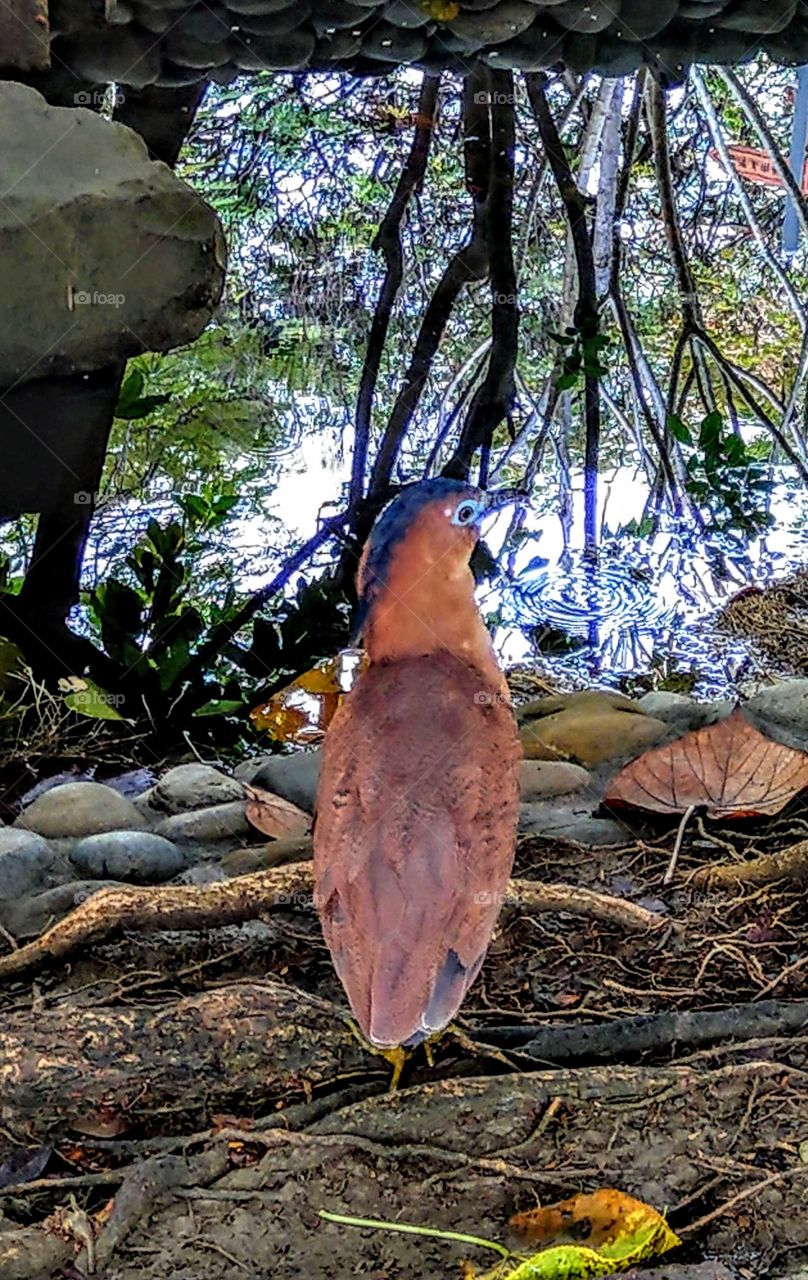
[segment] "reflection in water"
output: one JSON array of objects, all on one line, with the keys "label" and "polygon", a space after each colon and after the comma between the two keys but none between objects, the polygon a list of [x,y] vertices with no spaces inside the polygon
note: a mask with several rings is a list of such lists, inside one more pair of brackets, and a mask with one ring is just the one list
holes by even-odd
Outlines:
[{"label": "reflection in water", "polygon": [[602,520],[601,547],[596,564],[587,560],[582,551],[581,491],[576,484],[573,493],[573,520],[565,519],[547,502],[544,512],[532,511],[524,527],[527,535],[514,556],[506,579],[482,594],[485,610],[497,609],[497,646],[506,662],[537,662],[542,670],[571,686],[594,680],[608,684],[663,664],[669,669],[693,673],[697,696],[719,696],[731,691],[750,670],[749,649],[742,641],[716,634],[713,623],[719,607],[747,584],[765,585],[808,563],[808,496],[785,470],[771,500],[775,527],[750,542],[742,535],[708,530],[707,537],[699,536],[690,524],[660,514],[655,532],[642,538],[624,527],[641,516],[645,495],[629,467],[614,472],[602,489],[611,528]]}]

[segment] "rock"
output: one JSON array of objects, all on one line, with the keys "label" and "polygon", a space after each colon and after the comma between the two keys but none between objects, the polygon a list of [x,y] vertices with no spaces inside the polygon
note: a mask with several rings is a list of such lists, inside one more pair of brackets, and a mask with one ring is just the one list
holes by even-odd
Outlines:
[{"label": "rock", "polygon": [[75,782],[61,785],[47,792],[32,803],[15,821],[15,827],[35,832],[48,838],[83,837],[101,832],[141,829],[145,822],[132,802],[109,786],[93,782]]},{"label": "rock", "polygon": [[244,789],[240,782],[228,776],[212,766],[200,763],[189,763],[172,768],[165,773],[142,801],[154,809],[170,815],[244,799]]},{"label": "rock", "polygon": [[70,876],[69,865],[47,842],[42,836],[33,832],[11,828],[0,828],[0,901],[15,901],[47,889]]},{"label": "rock", "polygon": [[309,813],[313,812],[320,769],[321,753],[318,749],[283,756],[279,755],[264,757],[249,779],[256,787],[260,787],[282,797]]},{"label": "rock", "polygon": [[175,844],[163,837],[150,832],[126,830],[101,833],[84,838],[75,845],[71,855],[71,861],[78,871],[92,877],[112,879],[129,883],[160,883],[173,877],[183,869],[186,859]]},{"label": "rock", "polygon": [[263,845],[231,851],[221,859],[222,870],[229,876],[236,876],[292,862],[302,861],[310,859],[313,853],[311,836],[304,836],[271,841]]},{"label": "rock", "polygon": [[181,844],[196,842],[203,846],[215,845],[224,840],[244,839],[252,832],[245,815],[244,799],[167,817],[158,826],[155,833],[169,840]]},{"label": "rock", "polygon": [[719,702],[701,703],[686,695],[661,690],[647,693],[639,699],[638,706],[648,715],[663,721],[681,735],[689,731],[696,730],[727,716],[731,713],[734,703],[730,700]]},{"label": "rock", "polygon": [[757,693],[744,704],[743,712],[758,729],[779,741],[801,750],[808,750],[808,679],[796,678],[780,682]]},{"label": "rock", "polygon": [[580,790],[590,782],[590,776],[587,770],[576,765],[563,762],[524,759],[520,764],[520,791],[522,800],[527,801],[571,793]]},{"label": "rock", "polygon": [[557,695],[540,699],[519,709],[520,735],[525,758],[529,760],[572,760],[587,767],[593,767],[610,760],[631,758],[664,740],[668,726],[660,719],[644,715],[641,708],[623,695],[604,691],[587,691],[570,695]]},{"label": "rock", "polygon": [[0,921],[17,940],[38,936],[44,929],[104,888],[125,887],[113,881],[74,881],[56,886],[33,897],[26,897],[15,903],[0,903]]},{"label": "rock", "polygon": [[452,21],[449,30],[451,34],[460,38],[468,36],[482,45],[503,43],[526,30],[537,18],[536,6],[525,0],[503,0],[495,8],[482,12],[467,12],[462,8]]},{"label": "rock", "polygon": [[572,799],[566,803],[551,801],[524,803],[520,806],[519,827],[520,834],[531,834],[572,841],[589,846],[628,844],[634,838],[631,831],[615,819],[595,817],[592,813],[592,801]]},{"label": "rock", "polygon": [[[0,301],[0,328],[5,336],[0,353],[0,387],[51,374],[93,371],[147,350],[160,351],[187,344],[203,331],[219,298],[223,282],[225,251],[221,229],[215,213],[165,165],[150,160],[144,142],[134,131],[84,107],[54,108],[36,91],[19,83],[1,82],[0,87],[0,150],[6,194],[0,210],[0,255],[7,266]],[[152,37],[140,38],[155,59],[154,77],[160,68]],[[109,38],[116,49],[129,27]],[[112,72],[103,79],[119,79]]]}]

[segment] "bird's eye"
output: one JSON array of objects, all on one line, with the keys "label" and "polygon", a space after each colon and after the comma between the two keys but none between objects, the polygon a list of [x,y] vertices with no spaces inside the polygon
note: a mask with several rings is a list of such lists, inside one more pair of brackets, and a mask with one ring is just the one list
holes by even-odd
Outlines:
[{"label": "bird's eye", "polygon": [[474,522],[480,511],[480,504],[470,500],[465,500],[458,505],[452,521],[455,525],[466,526]]}]

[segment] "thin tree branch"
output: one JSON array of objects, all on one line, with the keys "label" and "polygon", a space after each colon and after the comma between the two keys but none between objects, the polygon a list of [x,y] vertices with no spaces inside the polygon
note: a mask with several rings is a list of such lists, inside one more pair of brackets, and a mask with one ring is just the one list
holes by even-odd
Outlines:
[{"label": "thin tree branch", "polygon": [[373,317],[360,382],[355,415],[355,434],[349,504],[356,506],[363,494],[374,395],[393,308],[403,277],[403,254],[401,238],[402,221],[412,196],[420,187],[425,176],[431,141],[436,121],[440,77],[426,72],[422,84],[417,119],[412,144],[390,204],[371,247],[381,252],[385,262],[385,273]]}]

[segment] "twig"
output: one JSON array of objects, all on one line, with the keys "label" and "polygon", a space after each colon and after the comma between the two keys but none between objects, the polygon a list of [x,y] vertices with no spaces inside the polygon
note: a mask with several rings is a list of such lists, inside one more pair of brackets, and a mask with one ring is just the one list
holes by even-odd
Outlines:
[{"label": "twig", "polygon": [[424,179],[436,117],[440,77],[426,73],[423,78],[416,125],[411,147],[392,199],[371,247],[381,252],[385,263],[385,273],[375,309],[367,344],[357,400],[350,494],[350,503],[354,507],[362,497],[371,425],[371,413],[381,359],[387,337],[392,311],[403,277],[403,253],[401,239],[401,224],[410,200]]},{"label": "twig", "polygon": [[[592,242],[587,224],[586,212],[588,201],[575,180],[557,130],[545,92],[546,78],[542,73],[527,73],[525,79],[528,95],[565,210],[572,238],[578,277],[578,296],[575,308],[575,325],[581,336],[582,343],[597,336],[599,329],[595,265]],[[597,546],[597,479],[600,445],[600,400],[597,376],[587,372],[585,357],[584,396],[586,430],[584,454],[585,490],[584,536],[585,548],[590,557],[595,555]]]},{"label": "twig", "polygon": [[740,1203],[752,1197],[756,1196],[765,1189],[780,1182],[808,1175],[808,1165],[803,1163],[773,1174],[742,1190],[718,1207],[701,1218],[681,1229],[678,1234],[683,1237],[694,1233],[702,1229],[716,1219],[725,1215],[730,1212]]},{"label": "twig", "polygon": [[664,888],[672,883],[678,863],[680,853],[687,824],[698,806],[690,805],[685,811],[680,822],[670,860],[662,882]]}]

